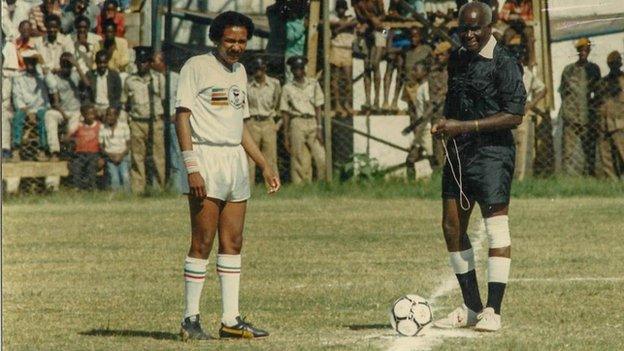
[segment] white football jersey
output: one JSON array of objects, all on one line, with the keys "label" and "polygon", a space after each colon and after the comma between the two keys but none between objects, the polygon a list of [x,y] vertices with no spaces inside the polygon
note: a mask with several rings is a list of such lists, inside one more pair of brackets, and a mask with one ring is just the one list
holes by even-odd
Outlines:
[{"label": "white football jersey", "polygon": [[239,63],[235,63],[231,72],[215,58],[214,54],[211,53],[192,57],[185,63],[180,72],[175,106],[188,108],[191,112],[190,122],[192,131],[192,143],[227,145],[237,145],[241,143],[243,128],[243,120],[249,116],[249,110],[247,98],[247,76],[244,66]]}]

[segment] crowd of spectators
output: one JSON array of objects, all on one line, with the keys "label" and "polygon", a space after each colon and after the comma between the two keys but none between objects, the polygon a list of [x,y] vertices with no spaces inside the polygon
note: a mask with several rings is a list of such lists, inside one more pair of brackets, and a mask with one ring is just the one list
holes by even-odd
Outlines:
[{"label": "crowd of spectators", "polygon": [[[331,97],[332,110],[335,117],[350,117],[358,113],[399,114],[399,98],[407,103],[411,124],[404,132],[414,134],[414,140],[406,161],[408,172],[413,173],[414,162],[428,158],[434,167],[442,165],[445,157],[441,140],[432,140],[428,130],[436,120],[443,117],[443,109],[447,86],[446,66],[452,49],[459,46],[457,13],[459,8],[468,0],[391,0],[387,8],[382,0],[351,0],[350,4],[343,0],[337,0],[330,19],[331,41],[329,55],[323,55],[330,60],[331,74],[331,90],[327,95]],[[525,77],[533,92],[529,106],[533,107],[545,95],[544,84],[540,82],[535,73],[535,54],[533,48],[532,5],[530,0],[509,0],[504,3],[500,12],[498,0],[482,0],[493,8],[493,34],[500,43],[512,47],[517,46],[518,59],[525,67]],[[302,10],[308,3],[304,1],[278,1],[266,9],[271,31],[265,54],[269,57],[268,72],[275,76],[283,77],[286,84],[292,81],[292,74],[287,68],[282,76],[280,69],[291,57],[303,55],[308,26],[307,11]],[[364,60],[364,71],[362,77],[364,89],[355,93],[364,95],[364,103],[357,107],[353,106],[353,62],[356,58]],[[523,125],[518,132],[525,145],[528,141],[527,125]],[[302,153],[308,161],[315,153],[311,146]],[[291,144],[292,130],[283,130],[285,142]],[[299,158],[296,151],[290,150],[288,156],[295,159]],[[385,72],[380,68],[385,60]],[[292,111],[285,111],[289,114],[292,120]],[[291,164],[291,176],[295,173]]]},{"label": "crowd of spectators", "polygon": [[[72,186],[86,189],[101,187],[139,192],[149,184],[162,187],[165,183],[164,101],[165,95],[162,55],[142,46],[131,49],[125,37],[125,13],[129,11],[127,1],[61,0],[27,1],[2,0],[3,65],[2,150],[3,162],[30,160],[68,161]],[[447,87],[446,66],[452,50],[459,46],[457,12],[468,0],[391,0],[387,9],[383,0],[337,0],[330,20],[331,50],[326,56],[331,66],[331,89],[324,93],[317,81],[305,74],[309,5],[305,0],[278,0],[267,9],[270,31],[266,50],[248,62],[250,118],[245,122],[272,166],[296,183],[324,178],[325,168],[321,107],[327,96],[335,118],[350,117],[358,113],[399,114],[399,100],[406,102],[410,123],[403,133],[413,133],[413,141],[406,160],[408,174],[414,175],[414,163],[427,159],[434,168],[445,163],[442,141],[430,138],[429,127],[442,117]],[[563,169],[573,175],[588,174],[618,178],[624,175],[624,135],[621,55],[615,51],[608,56],[609,74],[602,78],[598,67],[588,59],[591,47],[590,39],[582,38],[575,43],[580,59],[565,68],[559,89],[562,99],[560,114],[563,124]],[[552,152],[552,143],[538,140],[537,135],[552,137],[550,119],[537,105],[547,94],[545,85],[537,76],[532,0],[507,0],[502,5],[496,0],[479,0],[491,6],[493,13],[493,36],[514,53],[524,69],[524,82],[528,97],[525,120],[515,132],[517,145],[516,176],[522,178],[531,172],[536,152]],[[364,71],[361,77],[353,78],[353,61],[363,59]],[[364,82],[363,92],[353,92],[354,78]],[[47,177],[46,185],[58,189],[59,177]],[[362,106],[353,106],[353,94],[364,94]],[[381,71],[381,61],[386,62],[385,73]],[[256,174],[250,160],[252,179]],[[168,158],[177,159],[174,151]]]},{"label": "crowd of spectators", "polygon": [[[411,124],[404,132],[414,132],[414,141],[407,158],[408,173],[412,170],[415,162],[428,158],[434,167],[442,165],[444,161],[444,150],[440,140],[432,140],[428,130],[436,120],[443,117],[443,108],[447,87],[446,66],[451,50],[459,46],[457,10],[469,0],[391,0],[387,8],[382,0],[337,0],[330,20],[331,36],[331,50],[328,57],[331,67],[331,90],[327,95],[331,97],[332,110],[335,117],[349,117],[359,113],[394,114],[399,112],[399,98],[407,103]],[[563,121],[563,171],[572,175],[602,175],[621,178],[624,174],[623,158],[624,153],[620,134],[622,130],[622,116],[616,123],[613,117],[603,117],[621,106],[612,101],[619,91],[617,79],[621,74],[621,58],[618,52],[612,52],[607,60],[611,70],[608,76],[601,78],[599,67],[586,59],[591,45],[586,37],[576,43],[580,59],[564,69],[560,91],[563,102],[560,114]],[[551,119],[538,104],[547,96],[546,86],[538,76],[536,61],[533,4],[532,0],[479,0],[490,6],[493,12],[492,31],[495,39],[515,54],[524,71],[524,81],[528,96],[524,121],[515,131],[517,148],[516,175],[520,179],[533,172],[537,154],[541,155],[543,173],[555,163]],[[271,31],[266,52],[269,58],[269,74],[280,76],[279,68],[285,65],[278,60],[304,54],[304,39],[307,35],[307,11],[301,11],[307,1],[278,1],[267,9]],[[354,93],[363,96],[364,103],[357,107],[353,106],[353,62],[354,58],[362,58],[365,72],[358,78],[363,80],[364,89]],[[292,75],[287,69],[284,75],[286,83],[292,80]],[[380,68],[385,60],[385,72]]]},{"label": "crowd of spectators", "polygon": [[[125,13],[130,12],[129,1],[60,0],[26,1],[4,0],[2,12],[3,55],[2,162],[39,161],[68,161],[70,185],[81,189],[108,188],[142,192],[149,185],[163,187],[165,183],[164,119],[163,106],[165,83],[162,66],[150,47],[138,46],[131,49],[125,37]],[[46,185],[54,190],[60,185],[60,176],[46,177]]]}]

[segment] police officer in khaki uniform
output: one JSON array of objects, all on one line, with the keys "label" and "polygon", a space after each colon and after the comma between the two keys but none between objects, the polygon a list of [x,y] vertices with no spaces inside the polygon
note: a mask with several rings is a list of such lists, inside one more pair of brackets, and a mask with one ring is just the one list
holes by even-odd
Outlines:
[{"label": "police officer in khaki uniform", "polygon": [[[252,72],[252,76],[248,83],[247,91],[249,104],[250,118],[245,120],[245,124],[249,131],[254,141],[259,147],[273,171],[277,172],[277,130],[281,127],[282,119],[277,124],[275,121],[279,108],[281,89],[279,80],[271,77],[266,74],[267,65],[265,61],[262,57],[258,56],[251,61],[250,67]],[[249,168],[250,184],[255,184],[255,164],[251,158],[248,158],[249,162]]]},{"label": "police officer in khaki uniform", "polygon": [[305,67],[307,59],[301,56],[293,56],[287,60],[294,77],[293,81],[284,85],[280,101],[280,109],[283,114],[286,147],[291,156],[291,178],[294,184],[298,184],[302,182],[310,182],[312,178],[312,160],[314,160],[316,172],[318,179],[325,179],[325,152],[322,139],[321,108],[324,102],[324,95],[318,82],[314,79],[305,76]]},{"label": "police officer in khaki uniform", "polygon": [[151,69],[153,55],[151,47],[135,46],[137,72],[126,79],[124,88],[127,99],[127,108],[130,119],[129,123],[131,134],[131,187],[133,192],[143,192],[149,176],[157,183],[152,185],[163,187],[165,183],[165,162],[163,108],[162,102],[165,97],[165,80],[164,75]]},{"label": "police officer in khaki uniform", "polygon": [[614,96],[609,96],[602,105],[599,110],[599,121],[600,135],[598,143],[598,149],[600,160],[600,170],[599,175],[613,179],[620,179],[624,178],[624,75],[619,75],[618,79],[619,87],[619,92]]},{"label": "police officer in khaki uniform", "polygon": [[587,38],[580,38],[575,44],[579,59],[565,67],[562,73],[559,91],[561,95],[561,107],[558,115],[563,122],[563,149],[562,162],[564,172],[569,175],[593,174],[596,148],[596,103],[598,83],[601,77],[599,66],[588,60],[591,49],[591,41]]}]

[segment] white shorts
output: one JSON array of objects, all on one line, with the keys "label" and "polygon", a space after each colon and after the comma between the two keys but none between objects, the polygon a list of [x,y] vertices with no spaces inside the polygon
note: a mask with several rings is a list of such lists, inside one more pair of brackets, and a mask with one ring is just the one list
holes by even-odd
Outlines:
[{"label": "white shorts", "polygon": [[233,146],[220,146],[200,144],[193,144],[193,148],[197,153],[199,159],[200,173],[205,183],[207,197],[214,198],[229,202],[241,202],[250,198],[250,192],[248,162],[246,153],[241,145]]}]

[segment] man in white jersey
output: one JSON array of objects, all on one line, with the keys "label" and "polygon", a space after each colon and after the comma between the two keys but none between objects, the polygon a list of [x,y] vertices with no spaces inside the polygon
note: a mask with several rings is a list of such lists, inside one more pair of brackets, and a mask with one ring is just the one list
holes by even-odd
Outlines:
[{"label": "man in white jersey", "polygon": [[238,304],[241,261],[242,234],[247,200],[250,196],[247,154],[261,170],[270,194],[280,189],[280,178],[268,164],[244,125],[243,120],[249,117],[247,94],[247,76],[243,65],[238,62],[254,29],[251,19],[239,13],[228,11],[217,16],[211,24],[209,37],[217,45],[214,52],[190,58],[181,69],[176,101],[176,130],[188,175],[189,191],[188,195],[192,229],[191,244],[184,265],[185,287],[185,310],[180,334],[183,340],[191,339],[206,340],[211,338],[202,328],[199,319],[199,301],[206,273],[208,258],[217,229],[219,245],[216,265],[221,284],[222,316],[219,334],[221,338],[254,338],[268,336],[266,331],[254,327],[246,321],[240,318]]}]

